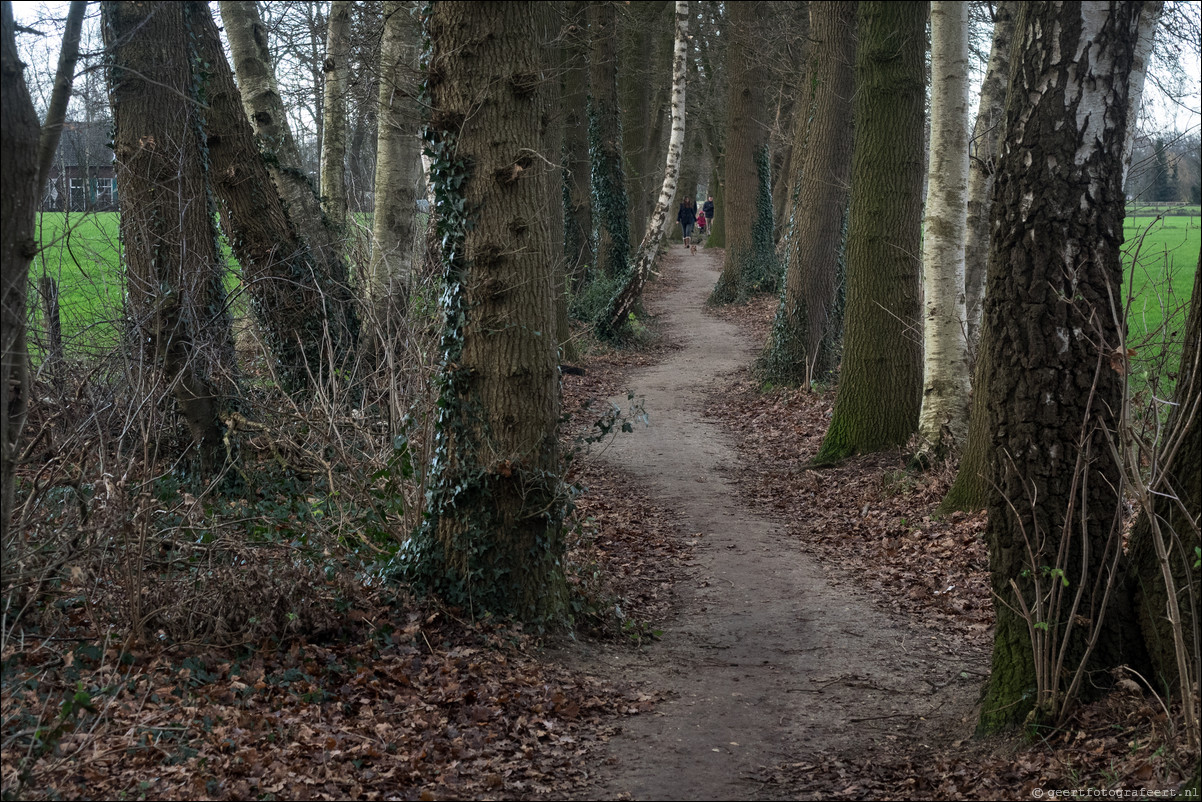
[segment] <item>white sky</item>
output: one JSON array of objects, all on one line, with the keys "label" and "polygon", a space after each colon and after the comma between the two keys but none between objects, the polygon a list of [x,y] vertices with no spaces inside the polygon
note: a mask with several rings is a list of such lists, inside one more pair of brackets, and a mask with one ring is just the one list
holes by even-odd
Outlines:
[{"label": "white sky", "polygon": [[[1192,54],[1182,53],[1182,64],[1186,76],[1184,105],[1170,101],[1150,80],[1145,89],[1145,117],[1142,128],[1151,131],[1197,132],[1202,124],[1202,100],[1199,95],[1202,82],[1202,66]],[[53,71],[57,58],[60,30],[51,26],[38,26],[44,29],[45,36],[39,37],[28,34],[18,34],[17,44],[23,58],[36,70]],[[32,25],[39,19],[50,17],[62,19],[66,14],[68,3],[55,0],[16,0],[12,3],[17,24]],[[1202,24],[1202,5],[1191,2],[1195,24]],[[45,102],[39,102],[38,89],[32,86],[35,104],[44,109]],[[88,11],[89,16],[96,17],[98,10],[93,3]],[[48,86],[53,78],[50,74],[41,79]],[[85,23],[85,38],[89,24]]]}]

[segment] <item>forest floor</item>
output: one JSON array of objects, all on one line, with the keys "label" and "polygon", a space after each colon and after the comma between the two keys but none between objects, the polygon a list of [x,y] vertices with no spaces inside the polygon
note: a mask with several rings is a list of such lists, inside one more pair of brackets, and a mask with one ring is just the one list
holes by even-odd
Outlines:
[{"label": "forest floor", "polygon": [[[113,642],[97,605],[106,598],[64,586],[47,621],[4,641],[0,770],[3,799],[520,799],[1033,798],[1038,790],[1176,788],[1191,757],[1183,754],[1179,715],[1130,681],[1037,743],[972,739],[976,701],[989,665],[992,616],[981,515],[934,515],[950,476],[908,474],[902,452],[856,458],[820,471],[807,465],[825,430],[834,393],[763,388],[749,370],[770,327],[775,298],[711,311],[704,304],[721,266],[721,251],[689,253],[676,245],[661,262],[662,277],[648,288],[648,325],[640,346],[620,351],[591,343],[582,361],[586,374],[564,376],[565,446],[569,448],[616,404],[634,429],[588,447],[571,461],[569,480],[581,488],[569,536],[568,566],[577,634],[555,639],[414,597],[392,585],[317,587],[312,592],[340,600],[327,628],[221,650],[202,643]],[[231,598],[255,605],[249,590],[230,587]]]}]

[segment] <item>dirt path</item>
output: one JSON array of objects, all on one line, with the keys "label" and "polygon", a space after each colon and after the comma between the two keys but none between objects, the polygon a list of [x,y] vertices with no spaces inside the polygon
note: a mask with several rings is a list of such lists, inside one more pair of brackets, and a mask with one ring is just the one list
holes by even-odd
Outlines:
[{"label": "dirt path", "polygon": [[[667,257],[666,270],[682,269],[683,279],[654,310],[680,348],[660,364],[631,374],[628,386],[644,398],[651,426],[618,437],[603,459],[643,480],[656,502],[680,513],[684,528],[700,538],[687,577],[680,583],[677,615],[665,624],[662,640],[634,655],[627,649],[599,647],[582,655],[595,670],[633,680],[669,696],[654,712],[625,720],[595,783],[583,796],[594,798],[713,800],[767,798],[798,792],[770,781],[775,766],[804,763],[819,753],[861,753],[899,739],[920,744],[926,738],[963,737],[978,684],[960,677],[961,660],[933,649],[931,633],[878,610],[868,600],[848,594],[846,583],[832,590],[823,573],[785,533],[785,524],[745,509],[729,476],[738,460],[719,422],[702,418],[706,391],[755,357],[754,347],[733,325],[706,314],[702,306],[720,271],[719,251],[689,254],[677,246]],[[805,766],[794,765],[793,776],[804,776]]]}]

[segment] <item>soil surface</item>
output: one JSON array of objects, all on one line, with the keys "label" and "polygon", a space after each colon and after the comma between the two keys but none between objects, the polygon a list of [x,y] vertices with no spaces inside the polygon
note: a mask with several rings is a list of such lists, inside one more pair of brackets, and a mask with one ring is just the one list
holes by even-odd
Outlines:
[{"label": "soil surface", "polygon": [[[690,252],[675,246],[665,257],[664,272],[679,272],[670,289],[649,309],[677,348],[658,364],[631,372],[627,384],[642,401],[650,423],[618,437],[602,456],[605,463],[638,479],[656,504],[677,514],[683,532],[696,542],[685,576],[677,583],[677,604],[659,640],[638,651],[619,646],[593,645],[578,648],[570,661],[587,663],[590,670],[643,685],[648,692],[666,699],[651,712],[625,719],[608,745],[609,756],[581,798],[714,800],[772,798],[800,793],[805,772],[827,754],[865,756],[903,746],[911,753],[969,735],[979,683],[979,656],[949,654],[930,630],[880,608],[844,581],[833,587],[831,575],[786,534],[786,522],[747,505],[731,476],[738,469],[734,444],[721,421],[705,418],[706,395],[754,360],[757,347],[733,324],[709,314],[704,305],[721,269],[721,251]],[[612,399],[624,408],[626,395]]]}]

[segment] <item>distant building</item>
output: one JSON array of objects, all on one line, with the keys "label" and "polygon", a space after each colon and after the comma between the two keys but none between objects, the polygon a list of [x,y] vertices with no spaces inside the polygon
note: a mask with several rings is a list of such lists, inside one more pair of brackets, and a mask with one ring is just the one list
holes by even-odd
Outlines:
[{"label": "distant building", "polygon": [[42,211],[117,211],[117,195],[115,156],[111,148],[111,121],[105,120],[92,123],[65,121],[57,152],[51,167],[47,188],[41,207]]}]

